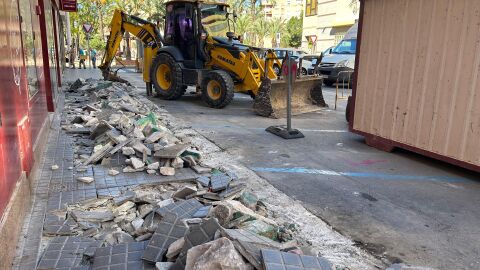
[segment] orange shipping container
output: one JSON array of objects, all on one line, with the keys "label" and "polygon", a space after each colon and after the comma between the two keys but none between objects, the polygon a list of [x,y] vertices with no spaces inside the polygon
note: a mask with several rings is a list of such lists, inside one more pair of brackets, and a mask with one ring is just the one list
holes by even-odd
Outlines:
[{"label": "orange shipping container", "polygon": [[480,0],[362,0],[361,5],[356,64],[356,83],[349,105],[350,130],[365,136],[367,144],[389,151],[396,147],[402,148],[426,155],[480,172]]}]

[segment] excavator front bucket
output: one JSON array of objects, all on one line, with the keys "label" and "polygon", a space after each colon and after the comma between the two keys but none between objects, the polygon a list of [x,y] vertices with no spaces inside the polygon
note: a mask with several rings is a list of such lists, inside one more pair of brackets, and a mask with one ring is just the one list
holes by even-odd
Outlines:
[{"label": "excavator front bucket", "polygon": [[[263,80],[260,88],[253,105],[255,113],[261,116],[267,117],[280,118],[286,116],[287,110],[287,106],[288,84],[286,80],[271,80],[267,78]],[[328,107],[324,100],[322,90],[322,79],[319,77],[304,77],[292,81],[292,87],[291,98],[292,114],[295,115],[319,110],[323,107]]]}]

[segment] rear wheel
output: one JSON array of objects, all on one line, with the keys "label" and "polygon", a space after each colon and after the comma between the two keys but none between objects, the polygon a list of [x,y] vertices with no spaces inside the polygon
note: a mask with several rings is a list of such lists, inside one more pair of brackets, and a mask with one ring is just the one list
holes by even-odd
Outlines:
[{"label": "rear wheel", "polygon": [[233,99],[234,93],[234,83],[231,77],[227,72],[219,70],[215,70],[208,73],[205,77],[202,82],[202,98],[207,105],[213,108],[222,108],[230,104]]},{"label": "rear wheel", "polygon": [[181,66],[177,63],[173,57],[165,53],[161,53],[154,59],[150,73],[150,77],[153,84],[155,88],[157,95],[161,98],[168,100],[174,100],[180,98],[185,92],[185,88],[182,84],[182,71]]},{"label": "rear wheel", "polygon": [[274,64],[273,66],[273,70],[276,75],[278,76],[282,75],[280,74],[281,72],[280,67],[278,65]]},{"label": "rear wheel", "polygon": [[331,86],[329,87],[333,86],[334,82],[335,81],[325,80],[324,79],[324,84],[327,86]]},{"label": "rear wheel", "polygon": [[303,76],[308,75],[307,69],[303,68],[302,69],[302,75],[305,75]]}]

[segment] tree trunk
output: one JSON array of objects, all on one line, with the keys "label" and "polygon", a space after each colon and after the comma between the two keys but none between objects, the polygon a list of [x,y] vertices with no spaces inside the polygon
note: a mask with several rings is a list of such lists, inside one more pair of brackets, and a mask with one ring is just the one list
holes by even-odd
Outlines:
[{"label": "tree trunk", "polygon": [[103,21],[103,6],[101,4],[98,6],[99,14],[99,18],[100,32],[102,41],[105,41],[105,37]]},{"label": "tree trunk", "polygon": [[130,33],[127,31],[125,34],[126,43],[125,56],[127,60],[131,60],[131,55],[130,38]]}]

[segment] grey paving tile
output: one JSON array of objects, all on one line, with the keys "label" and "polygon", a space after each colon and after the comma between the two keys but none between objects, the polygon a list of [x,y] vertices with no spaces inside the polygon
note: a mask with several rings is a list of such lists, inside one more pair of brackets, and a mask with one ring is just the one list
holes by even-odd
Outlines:
[{"label": "grey paving tile", "polygon": [[65,209],[68,204],[72,204],[74,203],[83,201],[88,199],[97,198],[97,194],[96,189],[91,189],[67,191],[54,193],[49,195],[47,205],[47,211]]},{"label": "grey paving tile", "polygon": [[194,218],[202,218],[207,217],[210,212],[212,208],[212,206],[208,205],[210,206],[204,206],[198,209],[192,216]]},{"label": "grey paving tile", "polygon": [[44,269],[71,268],[81,266],[84,264],[83,260],[83,256],[87,249],[100,246],[101,242],[90,238],[80,237],[70,237],[62,236],[60,237],[56,237],[51,240],[44,252],[38,264],[37,269],[43,270]]},{"label": "grey paving tile", "polygon": [[225,174],[221,173],[216,173],[218,174],[212,174],[210,181],[211,190],[215,192],[226,189],[231,181],[232,179],[231,177]]},{"label": "grey paving tile", "polygon": [[210,185],[210,177],[208,176],[199,176],[201,177],[196,178],[196,182],[199,183],[204,187],[209,187]]},{"label": "grey paving tile", "polygon": [[197,199],[193,198],[188,200],[182,201],[178,201],[176,202],[160,208],[155,211],[161,215],[164,215],[165,213],[170,212],[175,213],[178,217],[182,219],[187,218],[191,218],[195,212],[203,206]]},{"label": "grey paving tile", "polygon": [[170,270],[179,270],[185,268],[186,260],[186,256],[189,249],[195,246],[200,245],[213,240],[216,231],[221,228],[216,219],[212,218],[205,221],[199,226],[191,228],[189,232],[185,237],[185,243],[179,256],[175,263]]},{"label": "grey paving tile", "polygon": [[265,249],[261,250],[265,270],[273,270],[282,269],[291,270],[295,269],[301,270],[305,270],[309,269],[314,270],[332,270],[332,265],[329,261],[324,258],[320,257],[309,256],[303,255],[298,255],[293,253],[283,252],[277,250]]},{"label": "grey paving tile", "polygon": [[146,240],[145,242],[137,242],[106,247],[101,248],[97,248],[94,255],[93,265],[92,269],[97,270],[114,270],[125,269],[132,270],[136,269],[141,270],[151,270],[155,269],[155,265],[151,263],[142,260],[141,256],[147,244]]},{"label": "grey paving tile", "polygon": [[185,236],[188,230],[186,226],[176,214],[170,212],[166,212],[162,217],[161,221],[158,223],[157,228],[155,232],[152,236],[142,256],[142,259],[152,262],[157,262],[161,261],[165,254],[171,244],[180,238]]},{"label": "grey paving tile", "polygon": [[226,236],[232,240],[236,240],[244,242],[259,244],[279,248],[281,247],[281,244],[263,236],[262,236],[250,231],[242,229],[222,229],[222,235]]},{"label": "grey paving tile", "polygon": [[64,236],[73,235],[77,232],[73,228],[78,224],[73,219],[69,217],[65,219],[65,217],[60,217],[51,213],[46,213],[45,220],[43,226],[43,235],[48,236]]}]

